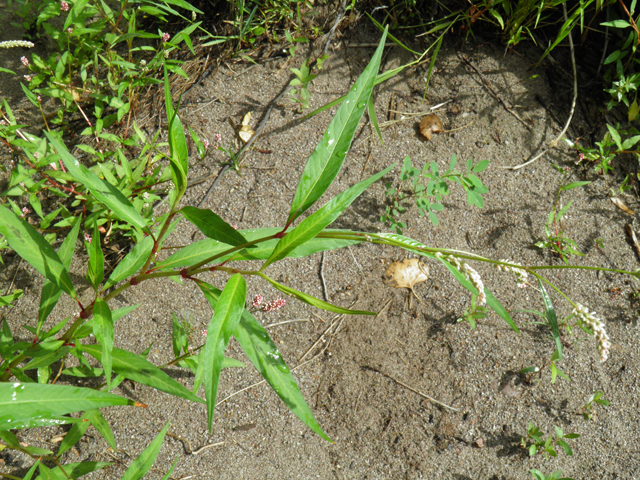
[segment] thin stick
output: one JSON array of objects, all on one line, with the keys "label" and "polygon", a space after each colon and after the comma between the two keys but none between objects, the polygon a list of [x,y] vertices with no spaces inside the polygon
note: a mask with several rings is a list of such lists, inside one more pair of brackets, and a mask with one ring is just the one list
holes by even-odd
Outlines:
[{"label": "thin stick", "polygon": [[294,320],[290,320],[272,324],[266,325],[264,327],[265,329],[285,324],[299,322],[308,322],[311,320],[309,319],[292,319]]},{"label": "thin stick", "polygon": [[323,295],[324,301],[328,301],[327,293],[327,289],[325,279],[323,274],[325,258],[325,251],[323,251],[321,261],[319,272],[320,277],[322,285]]},{"label": "thin stick", "polygon": [[459,54],[460,58],[462,58],[480,77],[484,85],[487,89],[492,97],[502,104],[505,109],[515,117],[530,131],[532,131],[532,126],[526,122],[512,109],[503,101],[493,89],[491,85],[482,72],[479,71],[463,54]]},{"label": "thin stick", "polygon": [[[549,144],[549,148],[546,148],[532,159],[520,165],[508,167],[501,167],[503,168],[515,171],[528,165],[534,162],[543,156],[552,148],[557,148],[558,143],[567,131],[573,117],[577,100],[578,93],[577,76],[577,70],[576,66],[574,46],[571,31],[568,36],[569,40],[572,64],[574,78],[573,93],[574,91],[570,114],[563,129],[557,137]],[[567,21],[567,16],[566,5],[563,4],[563,11],[565,22]]]},{"label": "thin stick", "polygon": [[168,436],[172,437],[184,442],[185,450],[187,450],[187,454],[193,455],[197,455],[199,453],[204,450],[212,447],[224,445],[226,442],[224,441],[212,444],[206,445],[194,451],[191,444],[189,440],[183,437],[167,432]]},{"label": "thin stick", "polygon": [[369,370],[374,371],[388,378],[396,383],[401,386],[415,393],[431,402],[453,411],[459,412],[461,410],[450,406],[438,401],[427,395],[415,389],[404,383],[385,373],[373,367],[365,366],[365,368]]},{"label": "thin stick", "polygon": [[348,0],[344,0],[342,4],[339,12],[330,31],[328,35],[327,41],[323,50],[323,55],[326,55],[328,50],[329,46],[331,40],[334,35],[338,25],[342,19],[345,11]]},{"label": "thin stick", "polygon": [[629,236],[632,242],[635,251],[639,259],[640,259],[640,246],[637,239],[635,232],[632,226],[633,225],[627,225],[626,228],[627,233]]}]

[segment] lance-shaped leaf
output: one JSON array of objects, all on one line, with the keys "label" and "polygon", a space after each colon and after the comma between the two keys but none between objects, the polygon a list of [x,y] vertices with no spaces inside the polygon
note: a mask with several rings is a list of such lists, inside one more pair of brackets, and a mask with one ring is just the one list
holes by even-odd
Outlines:
[{"label": "lance-shaped leaf", "polygon": [[165,104],[167,116],[169,123],[170,166],[172,173],[172,179],[179,195],[183,194],[187,185],[188,161],[188,153],[185,135],[181,122],[176,112],[173,107],[171,93],[166,64],[164,65],[164,82]]},{"label": "lance-shaped leaf", "polygon": [[[38,316],[37,332],[36,336],[39,336],[39,333],[45,321],[53,310],[59,299],[62,291],[56,284],[47,279],[42,287],[39,311]],[[58,255],[66,269],[68,270],[70,266],[81,223],[80,218],[77,218],[76,222],[58,250]]]},{"label": "lance-shaped leaf", "polygon": [[538,281],[545,308],[546,317],[548,320],[552,331],[552,335],[555,341],[557,349],[557,360],[562,360],[562,343],[559,330],[556,313],[551,299],[543,285],[542,281],[538,277]]},{"label": "lance-shaped leaf", "polygon": [[269,258],[261,267],[261,271],[265,269],[268,265],[287,256],[291,252],[319,234],[322,230],[340,216],[353,201],[369,186],[383,176],[389,171],[397,165],[393,164],[386,169],[351,187],[332,199],[320,209],[302,221],[297,227],[282,238],[276,246]]},{"label": "lance-shaped leaf", "polygon": [[5,424],[16,421],[25,421],[47,417],[64,415],[68,413],[116,405],[136,405],[134,401],[108,393],[86,388],[62,385],[41,384],[33,383],[0,383],[0,428],[4,429]]},{"label": "lance-shaped leaf", "polygon": [[340,170],[350,146],[359,122],[367,106],[374,84],[379,67],[387,33],[386,28],[377,49],[370,62],[354,85],[335,115],[321,140],[308,160],[298,185],[287,222],[287,226],[317,201],[324,193],[331,184]]},{"label": "lance-shaped leaf", "polygon": [[66,268],[53,248],[31,225],[19,218],[12,212],[3,206],[0,206],[0,232],[7,240],[9,244],[23,259],[54,284],[70,295],[74,299],[78,298]]},{"label": "lance-shaped leaf", "polygon": [[68,170],[72,174],[76,181],[84,185],[98,201],[102,203],[112,211],[117,217],[126,222],[138,227],[144,231],[150,233],[145,221],[140,214],[131,203],[120,191],[117,187],[100,178],[88,169],[70,154],[65,146],[51,134],[45,131],[44,133],[57,152],[60,156]]},{"label": "lance-shaped leaf", "polygon": [[100,231],[99,233],[97,221],[94,221],[94,229],[92,241],[86,241],[87,249],[89,256],[89,261],[87,273],[87,279],[97,292],[99,286],[102,282],[104,277],[104,255],[101,248]]},{"label": "lance-shaped leaf", "polygon": [[195,225],[205,236],[229,245],[238,246],[247,243],[247,241],[240,232],[236,230],[210,209],[201,209],[190,206],[185,206],[180,211],[186,219]]},{"label": "lance-shaped leaf", "polygon": [[93,332],[102,349],[102,355],[101,362],[103,366],[108,390],[110,389],[112,362],[112,354],[114,339],[114,325],[111,312],[109,306],[101,297],[97,297],[94,303],[93,314],[94,314],[93,327]]},{"label": "lance-shaped leaf", "polygon": [[[215,306],[215,312],[207,330],[207,338],[204,350],[204,377],[209,431],[211,431],[220,374],[224,357],[224,352],[243,312],[246,298],[246,283],[241,274],[235,274],[228,281]],[[210,303],[212,302],[211,286],[198,280],[197,283]]]},{"label": "lance-shaped leaf", "polygon": [[40,465],[40,469],[43,473],[34,480],[67,480],[71,478],[78,478],[87,474],[112,465],[110,462],[105,462],[89,461],[87,462],[82,462],[60,465],[55,468],[49,469],[43,465]]},{"label": "lance-shaped leaf", "polygon": [[102,414],[99,409],[93,409],[86,412],[83,418],[88,420],[98,431],[111,447],[115,452],[117,448],[112,430]]},{"label": "lance-shaped leaf", "polygon": [[[196,402],[203,403],[205,402],[195,395],[174,379],[142,357],[131,352],[117,348],[113,348],[112,353],[113,363],[112,367],[115,372],[127,378],[136,382],[156,389],[175,396]],[[83,345],[83,350],[98,360],[102,362],[102,348],[98,345]]]},{"label": "lance-shaped leaf", "polygon": [[132,463],[126,471],[121,480],[140,480],[152,467],[158,455],[164,439],[170,425],[169,421],[163,429],[154,439],[149,445]]},{"label": "lance-shaped leaf", "polygon": [[137,272],[145,263],[153,248],[154,242],[153,238],[151,236],[147,236],[142,241],[135,245],[133,249],[121,260],[111,274],[104,286],[103,291]]},{"label": "lance-shaped leaf", "polygon": [[277,289],[288,295],[294,296],[300,300],[317,308],[328,311],[341,314],[360,315],[377,315],[373,312],[356,310],[351,310],[334,305],[302,292],[277,282],[264,274],[260,274],[261,276]]},{"label": "lance-shaped leaf", "polygon": [[[223,252],[229,249],[229,246],[211,239],[204,239],[188,245],[176,252],[167,259],[156,266],[157,270],[164,270],[194,265]],[[308,241],[288,254],[288,258],[300,258],[324,251],[337,249],[363,242],[365,238],[357,239],[321,238],[316,237]],[[251,250],[243,250],[220,257],[215,262],[247,260],[266,260],[280,240],[276,238],[259,243]],[[240,231],[249,242],[276,234],[282,230],[278,226],[258,229]],[[342,233],[342,230],[324,230],[329,233]],[[352,233],[347,231],[343,232]]]},{"label": "lance-shaped leaf", "polygon": [[[240,320],[233,334],[255,367],[292,412],[312,430],[328,441],[333,442],[322,430],[318,424],[298,387],[294,378],[279,352],[276,346],[269,336],[267,332],[253,316],[245,309]],[[205,296],[214,309],[222,291],[207,284],[208,295]]]}]

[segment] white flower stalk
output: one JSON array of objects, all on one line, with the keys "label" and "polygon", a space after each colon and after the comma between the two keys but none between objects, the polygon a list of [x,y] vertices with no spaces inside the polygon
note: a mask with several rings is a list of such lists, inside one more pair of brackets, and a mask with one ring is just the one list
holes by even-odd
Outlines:
[{"label": "white flower stalk", "polygon": [[484,291],[484,287],[483,282],[478,272],[471,267],[465,262],[451,255],[446,255],[436,251],[435,256],[444,259],[450,263],[458,270],[466,276],[464,277],[474,285],[478,291],[478,300],[477,304],[481,306],[486,304],[486,295]]},{"label": "white flower stalk", "polygon": [[[520,268],[504,265],[495,264],[499,271],[510,272],[516,275],[517,288],[525,288],[528,283],[528,272],[525,270]],[[522,266],[518,263],[514,262],[505,259],[501,259],[501,262],[509,263]]]},{"label": "white flower stalk", "polygon": [[0,42],[0,48],[4,48],[6,49],[10,48],[23,47],[30,48],[35,47],[33,43],[29,41],[15,40],[9,40],[11,41],[6,41]]},{"label": "white flower stalk", "polygon": [[580,304],[577,304],[572,313],[578,317],[592,329],[598,343],[597,346],[600,356],[601,362],[608,360],[608,355],[611,345],[609,337],[606,331],[604,322],[596,316],[595,312],[589,312],[589,309]]}]

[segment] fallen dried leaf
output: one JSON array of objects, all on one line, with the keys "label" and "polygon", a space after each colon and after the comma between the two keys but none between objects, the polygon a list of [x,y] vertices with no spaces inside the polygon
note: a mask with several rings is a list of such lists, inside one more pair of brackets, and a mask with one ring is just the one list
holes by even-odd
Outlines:
[{"label": "fallen dried leaf", "polygon": [[429,271],[428,266],[421,264],[418,258],[405,259],[401,262],[392,262],[387,268],[384,275],[383,280],[386,285],[396,288],[407,288],[419,299],[412,288],[417,284],[426,281],[429,275]]},{"label": "fallen dried leaf", "polygon": [[249,124],[251,119],[251,112],[248,112],[244,117],[242,121],[242,125],[238,134],[244,143],[247,143],[255,133]]},{"label": "fallen dried leaf", "polygon": [[613,197],[611,199],[612,203],[625,212],[631,215],[634,215],[634,212],[629,209],[619,198]]},{"label": "fallen dried leaf", "polygon": [[427,140],[431,140],[432,134],[444,132],[442,122],[436,114],[430,114],[423,118],[419,125],[420,132]]}]

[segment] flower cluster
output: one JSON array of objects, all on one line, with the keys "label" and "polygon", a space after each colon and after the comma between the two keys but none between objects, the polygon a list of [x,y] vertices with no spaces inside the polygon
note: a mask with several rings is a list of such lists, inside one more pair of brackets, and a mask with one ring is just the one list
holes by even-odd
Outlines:
[{"label": "flower cluster", "polygon": [[594,334],[598,343],[597,347],[600,354],[600,358],[602,362],[606,361],[608,359],[608,355],[611,345],[609,337],[606,332],[604,322],[596,316],[595,312],[589,312],[589,309],[580,304],[576,304],[572,314],[575,315],[590,327],[594,332]]},{"label": "flower cluster", "polygon": [[451,255],[442,254],[441,252],[436,252],[435,256],[444,260],[450,263],[458,270],[463,273],[466,279],[471,282],[478,291],[478,305],[486,305],[486,295],[484,291],[484,286],[481,278],[478,272],[476,271],[465,262]]},{"label": "flower cluster", "polygon": [[20,59],[20,60],[23,64],[25,66],[29,66],[29,60],[24,56],[23,55]]},{"label": "flower cluster", "polygon": [[169,33],[163,33],[162,36],[162,42],[164,43],[168,42],[171,37]]},{"label": "flower cluster", "polygon": [[[528,283],[528,273],[525,269],[504,265],[496,264],[497,269],[506,272],[511,272],[515,274],[518,288],[525,288]],[[509,263],[522,266],[519,263],[513,262],[505,259],[501,259],[501,262]]]},{"label": "flower cluster", "polygon": [[63,1],[60,2],[60,6],[62,11],[67,12],[69,11],[69,6],[67,2],[63,0]]},{"label": "flower cluster", "polygon": [[33,43],[29,41],[17,40],[11,40],[9,41],[4,41],[0,42],[0,48],[7,48],[23,47],[30,48],[35,47]]},{"label": "flower cluster", "polygon": [[254,297],[252,304],[253,307],[258,309],[258,308],[262,311],[268,313],[277,310],[281,308],[286,304],[286,300],[281,298],[267,302],[263,302],[263,297],[259,294]]}]

